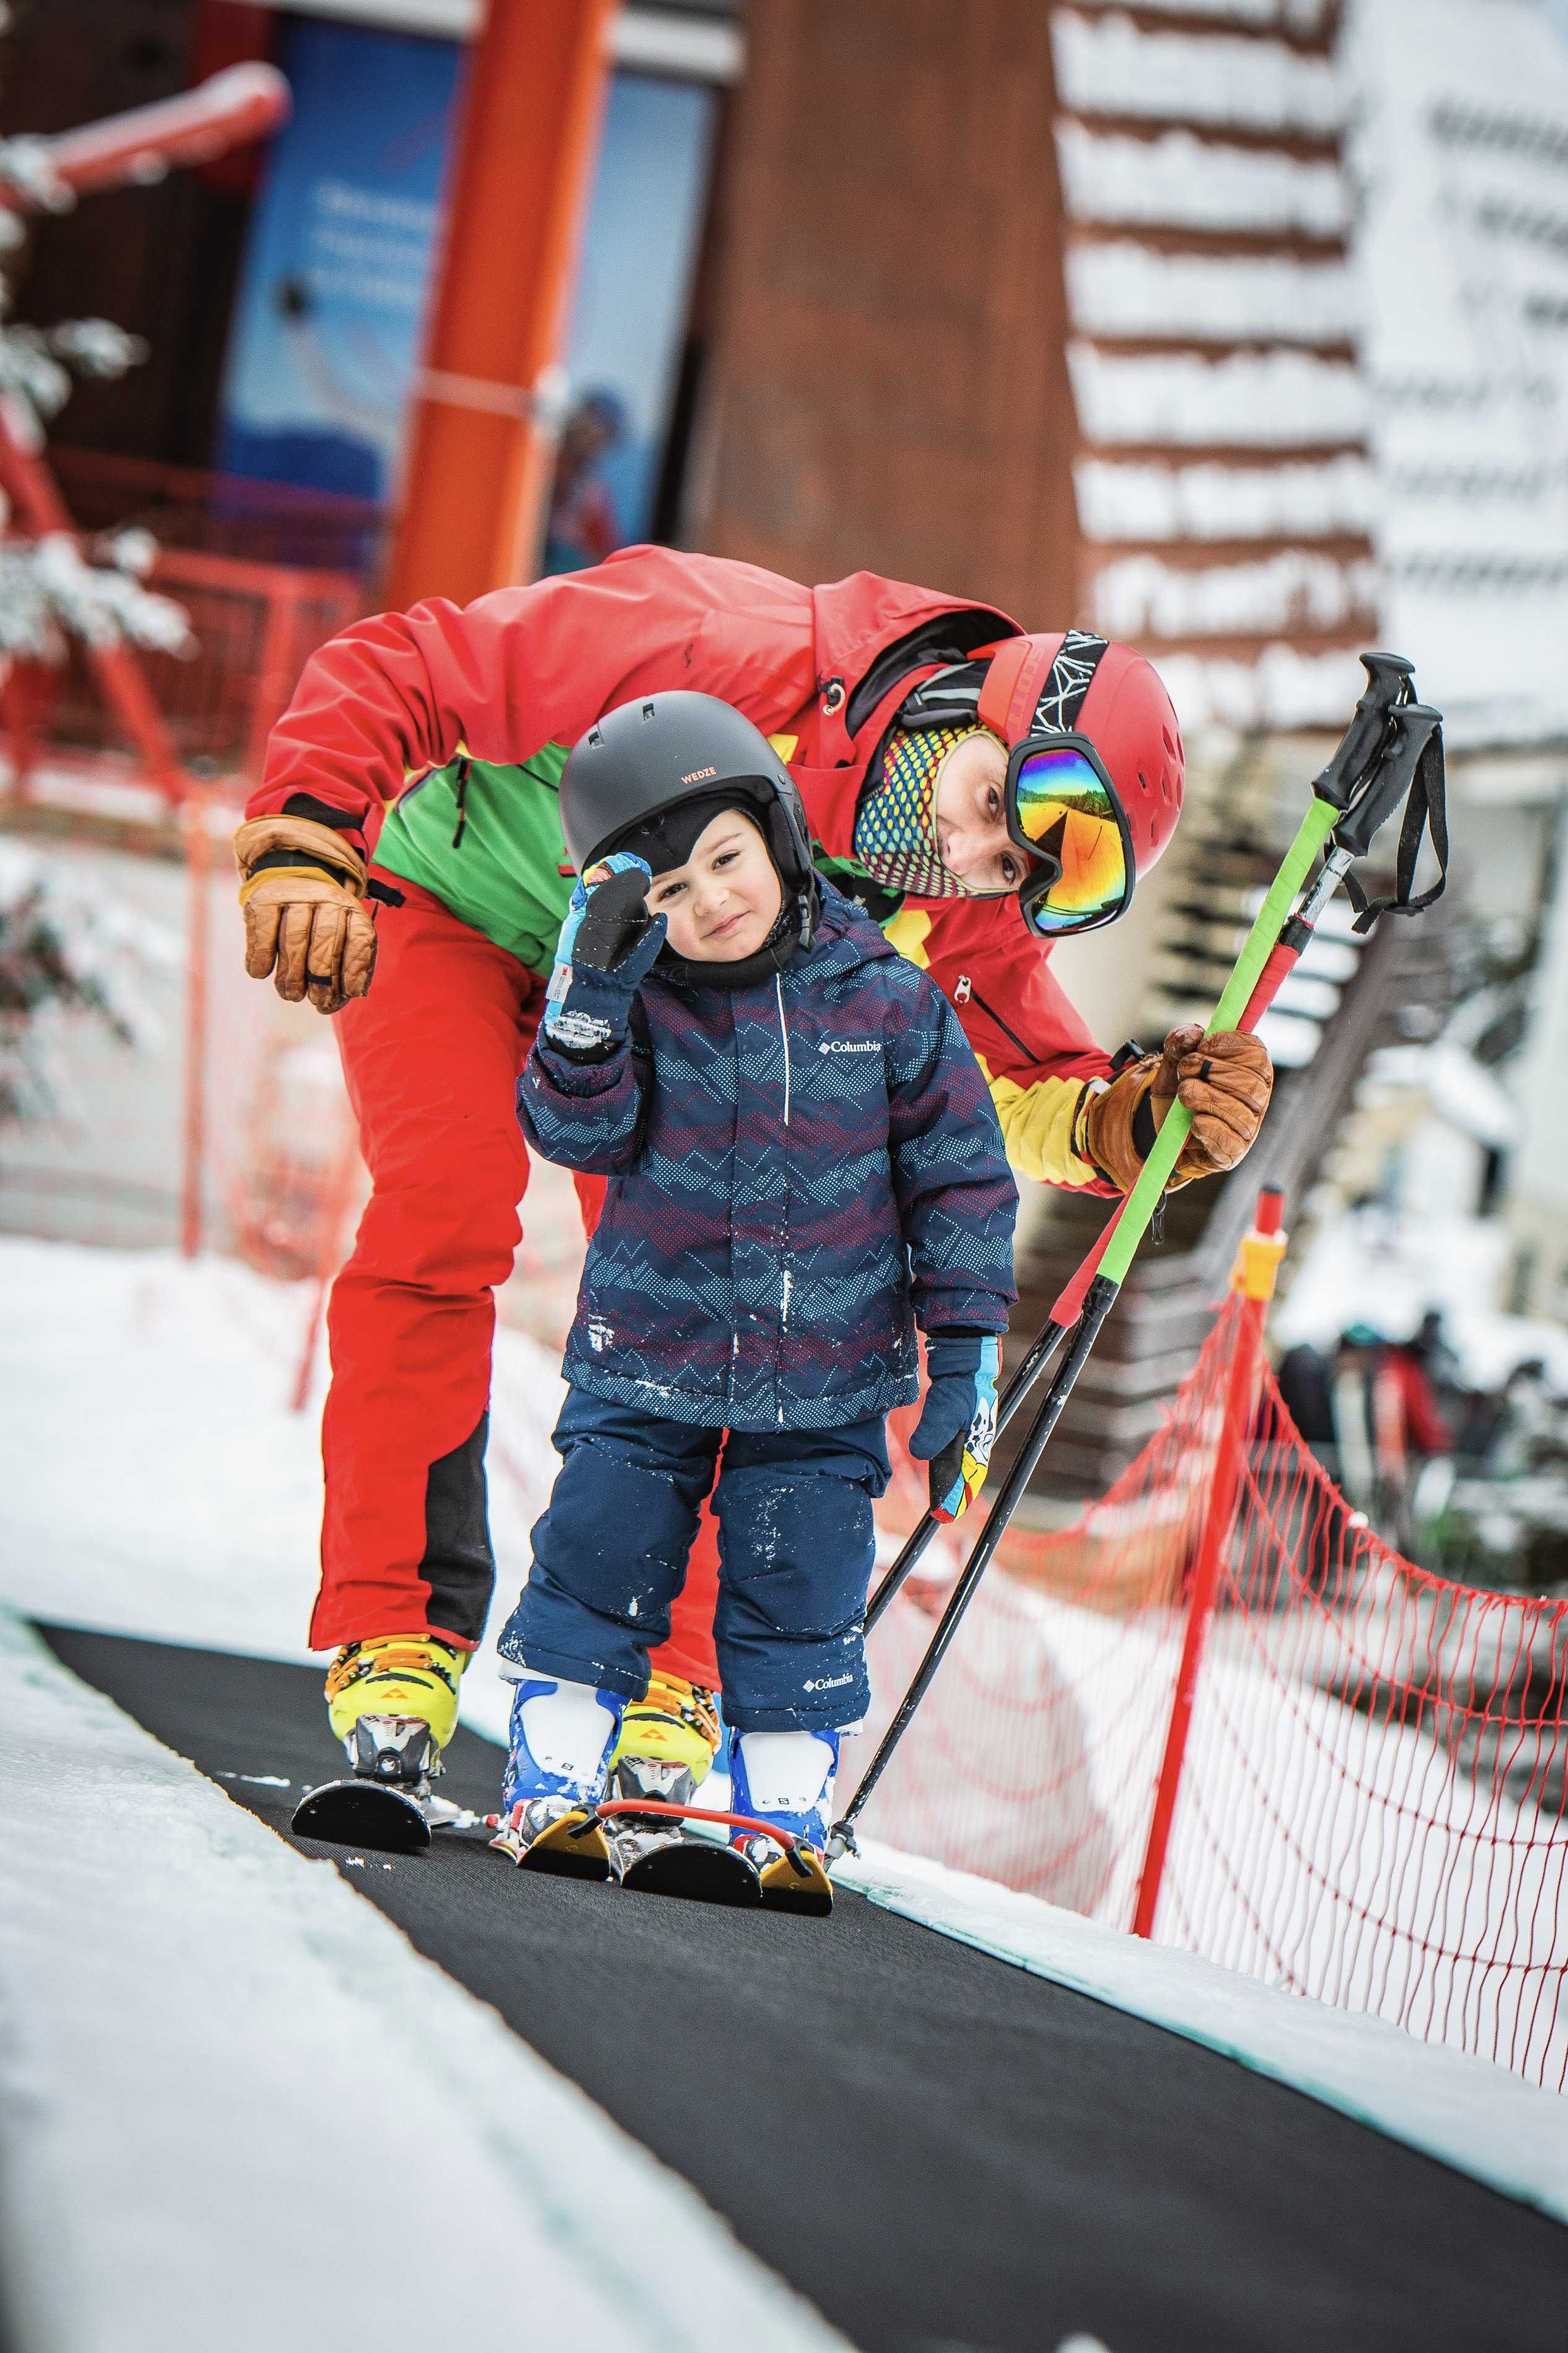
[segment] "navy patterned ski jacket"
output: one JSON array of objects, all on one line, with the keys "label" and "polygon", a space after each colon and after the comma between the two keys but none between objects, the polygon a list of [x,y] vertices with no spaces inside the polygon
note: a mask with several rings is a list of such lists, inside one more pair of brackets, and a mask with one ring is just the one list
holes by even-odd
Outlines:
[{"label": "navy patterned ski jacket", "polygon": [[984,1078],[946,999],[853,903],[825,883],[816,935],[771,982],[735,991],[678,987],[653,973],[642,984],[628,1040],[603,1063],[572,1063],[539,1036],[518,1085],[518,1112],[528,1139],[546,1159],[611,1177],[603,1218],[591,1244],[563,1370],[577,1388],[672,1420],[747,1430],[828,1429],[881,1413],[918,1395],[915,1325],[1005,1331],[1013,1298],[1012,1244],[1017,1197]]}]

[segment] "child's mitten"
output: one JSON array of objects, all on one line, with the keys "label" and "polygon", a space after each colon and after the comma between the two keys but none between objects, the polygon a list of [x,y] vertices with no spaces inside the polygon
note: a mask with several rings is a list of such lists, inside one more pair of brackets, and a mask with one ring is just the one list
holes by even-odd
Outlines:
[{"label": "child's mitten", "polygon": [[597,1059],[612,1051],[626,1037],[633,997],[663,944],[668,927],[664,917],[649,915],[645,898],[652,874],[645,860],[626,853],[616,853],[588,871],[574,888],[548,987],[543,1028],[550,1043],[570,1055]]},{"label": "child's mitten", "polygon": [[919,1421],[908,1442],[910,1455],[929,1462],[930,1507],[939,1522],[955,1521],[973,1502],[983,1485],[996,1430],[996,1386],[1000,1369],[1000,1344],[995,1335],[952,1330],[927,1334],[927,1361],[930,1387]]}]

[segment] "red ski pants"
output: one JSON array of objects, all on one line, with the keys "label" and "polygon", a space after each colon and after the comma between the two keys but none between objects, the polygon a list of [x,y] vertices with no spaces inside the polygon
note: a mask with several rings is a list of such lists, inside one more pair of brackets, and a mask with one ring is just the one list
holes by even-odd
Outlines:
[{"label": "red ski pants", "polygon": [[[317,1649],[394,1632],[432,1631],[470,1649],[482,1636],[496,1575],[488,1530],[484,1469],[496,1285],[507,1281],[521,1230],[519,1210],[531,1165],[514,1110],[514,1089],[543,1005],[543,983],[427,892],[390,875],[405,903],[378,910],[379,956],[370,993],[345,1007],[334,1022],[372,1190],[351,1255],[333,1287],[327,1316],[332,1373],[322,1432],[326,1493],[320,1587],[309,1638]],[[710,1686],[718,1682],[710,1632],[717,1586],[717,1548],[706,1514],[668,1641],[653,1662]],[[580,1176],[576,1184],[590,1234],[602,1207],[605,1180]]]}]

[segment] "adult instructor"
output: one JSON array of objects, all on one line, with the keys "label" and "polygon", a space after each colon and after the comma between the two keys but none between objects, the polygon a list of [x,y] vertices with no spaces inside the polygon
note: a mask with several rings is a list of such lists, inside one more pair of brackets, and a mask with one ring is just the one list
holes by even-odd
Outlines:
[{"label": "adult instructor", "polygon": [[[1178,724],[1157,672],[1135,650],[1079,631],[1029,636],[995,609],[864,574],[811,589],[731,560],[635,546],[590,571],[489,593],[464,609],[440,599],[353,624],[313,655],[269,743],[264,775],[236,838],[249,974],[333,1017],[373,1192],[328,1310],[332,1377],[323,1423],[326,1504],[311,1645],[337,1651],[326,1682],[331,1726],[364,1769],[390,1716],[429,1727],[405,1752],[410,1777],[452,1736],[461,1669],[482,1634],[493,1583],[484,1470],[496,1286],[510,1273],[530,1164],[512,1106],[571,891],[557,789],[569,750],[597,718],[639,696],[681,687],[722,698],[767,734],[801,789],[820,869],[866,903],[898,949],[933,974],[981,1060],[1019,1176],[1113,1197],[1131,1187],[1163,1113],[1178,1095],[1194,1115],[1175,1181],[1231,1166],[1251,1145],[1268,1100],[1272,1071],[1256,1039],[1173,1030],[1160,1054],[1116,1062],[1100,1050],[1048,970],[1053,941],[1118,919],[1172,836],[1182,805],[1184,765]],[[705,1769],[712,1745],[710,1583],[693,1570],[643,1706],[628,1709],[620,1752]],[[578,1185],[591,1227],[602,1188],[585,1177]]]}]

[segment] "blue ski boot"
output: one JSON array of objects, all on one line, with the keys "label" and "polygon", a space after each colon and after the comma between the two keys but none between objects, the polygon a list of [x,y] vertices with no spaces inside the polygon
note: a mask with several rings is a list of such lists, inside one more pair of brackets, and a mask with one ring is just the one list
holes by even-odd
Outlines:
[{"label": "blue ski boot", "polygon": [[613,1875],[610,1848],[594,1810],[605,1792],[609,1755],[617,1738],[626,1702],[620,1695],[585,1684],[524,1673],[516,1685],[510,1728],[510,1746],[502,1788],[503,1822],[491,1845],[524,1868],[601,1881]]},{"label": "blue ski boot", "polygon": [[731,1734],[731,1810],[773,1824],[792,1836],[793,1844],[753,1831],[732,1829],[730,1838],[758,1872],[764,1904],[774,1908],[823,1915],[832,1909],[832,1894],[823,1856],[827,1839],[841,1736],[837,1732],[797,1730]]}]

